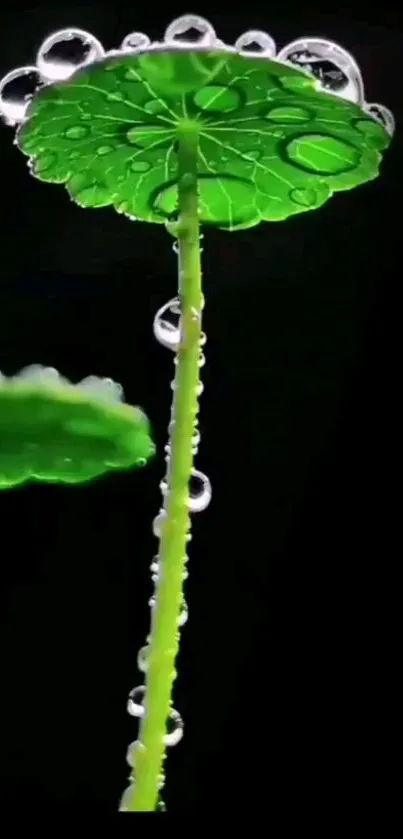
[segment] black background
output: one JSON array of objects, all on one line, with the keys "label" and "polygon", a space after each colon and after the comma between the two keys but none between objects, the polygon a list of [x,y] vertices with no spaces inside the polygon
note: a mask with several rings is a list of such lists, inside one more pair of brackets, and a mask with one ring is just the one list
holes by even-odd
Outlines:
[{"label": "black background", "polygon": [[[257,812],[268,821],[296,813],[301,825],[324,814],[326,824],[353,804],[356,817],[384,806],[384,787],[393,783],[387,768],[394,737],[396,603],[400,540],[398,533],[400,458],[396,417],[400,382],[399,311],[402,93],[401,76],[402,32],[397,15],[382,7],[360,11],[287,10],[286,4],[264,4],[225,14],[202,4],[196,11],[210,19],[221,39],[231,42],[247,28],[267,29],[280,46],[302,35],[324,35],[350,49],[362,69],[368,101],[383,102],[396,114],[397,134],[383,161],[381,178],[350,193],[339,193],[320,211],[233,234],[212,230],[204,239],[205,330],[208,338],[201,412],[202,445],[196,464],[211,477],[214,495],[208,511],[195,518],[187,593],[190,615],[183,634],[175,701],[185,720],[185,738],[169,756],[165,798],[169,811]],[[140,681],[135,658],[148,630],[149,565],[156,548],[150,525],[157,510],[171,395],[172,355],[153,340],[152,321],[156,309],[176,293],[176,268],[171,239],[161,227],[134,223],[108,209],[84,211],[69,200],[65,190],[30,178],[24,156],[12,145],[13,129],[0,127],[2,190],[0,298],[0,367],[8,376],[31,362],[53,365],[73,381],[92,373],[121,381],[128,401],[143,407],[151,419],[160,454],[147,470],[102,479],[82,488],[32,486],[1,493],[1,806],[113,813],[126,782],[125,748],[136,736],[135,722],[125,711],[127,692]],[[45,35],[72,24],[91,31],[110,49],[135,29],[159,39],[168,23],[187,7],[92,3],[24,5],[16,1],[1,12],[0,73],[32,61]]]}]

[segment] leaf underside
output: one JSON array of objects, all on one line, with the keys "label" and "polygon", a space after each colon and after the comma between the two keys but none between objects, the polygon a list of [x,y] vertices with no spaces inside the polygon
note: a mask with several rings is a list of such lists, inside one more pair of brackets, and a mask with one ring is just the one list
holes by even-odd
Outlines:
[{"label": "leaf underside", "polygon": [[66,184],[70,196],[82,207],[113,207],[119,212],[143,221],[162,223],[175,217],[177,204],[177,175],[176,140],[178,127],[185,120],[197,124],[199,135],[198,166],[199,213],[201,223],[231,230],[255,225],[262,221],[277,221],[324,204],[334,191],[350,189],[378,176],[381,153],[391,141],[385,129],[356,105],[341,98],[315,90],[315,80],[296,69],[274,61],[220,52],[169,51],[165,50],[109,58],[80,70],[67,81],[46,87],[36,95],[29,108],[28,117],[18,131],[18,147],[29,157],[33,175],[44,181]]},{"label": "leaf underside", "polygon": [[154,445],[151,439],[148,420],[140,410],[123,403],[112,406],[63,390],[11,385],[0,387],[0,489],[8,489],[31,480],[75,484],[85,482],[110,471],[143,466],[154,453]]}]

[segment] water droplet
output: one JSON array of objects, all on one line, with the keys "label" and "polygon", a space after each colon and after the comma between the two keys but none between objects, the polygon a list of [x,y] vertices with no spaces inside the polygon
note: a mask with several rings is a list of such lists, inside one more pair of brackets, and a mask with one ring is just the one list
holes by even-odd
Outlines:
[{"label": "water droplet", "polygon": [[186,623],[188,619],[189,614],[187,605],[185,601],[183,601],[182,607],[178,620],[178,627],[183,627]]},{"label": "water droplet", "polygon": [[311,207],[315,206],[317,199],[317,195],[314,189],[301,188],[297,188],[290,191],[289,196],[294,203],[302,206]]},{"label": "water droplet", "polygon": [[90,33],[80,29],[66,29],[55,32],[45,39],[38,52],[36,61],[38,69],[42,77],[53,82],[66,80],[78,69],[101,59],[105,53],[101,43]]},{"label": "water droplet", "polygon": [[101,156],[107,155],[108,154],[114,151],[114,150],[113,146],[108,145],[104,145],[97,148],[96,153]]},{"label": "water droplet", "polygon": [[231,112],[239,108],[241,101],[241,97],[237,89],[222,85],[216,85],[212,84],[206,86],[195,92],[193,96],[194,105],[206,112],[214,113]]},{"label": "water droplet", "polygon": [[34,166],[34,170],[35,174],[43,173],[49,170],[55,164],[57,160],[57,156],[53,154],[49,153],[50,154],[45,154],[38,158],[35,162]]},{"label": "water droplet", "polygon": [[167,732],[164,736],[163,741],[166,746],[173,746],[179,743],[183,736],[184,728],[183,720],[180,714],[175,710],[171,708],[167,722]]},{"label": "water droplet", "polygon": [[140,649],[138,653],[137,660],[137,666],[140,672],[145,673],[147,670],[148,665],[149,647],[148,645],[143,645]]},{"label": "water droplet", "polygon": [[128,812],[130,804],[133,798],[135,787],[134,781],[124,792],[121,798],[119,806],[119,812]]},{"label": "water droplet", "polygon": [[251,158],[254,160],[259,160],[262,156],[262,150],[258,149],[251,149],[253,150],[248,150],[246,154],[246,157]]},{"label": "water droplet", "polygon": [[47,367],[37,364],[32,364],[22,369],[14,378],[20,380],[27,382],[32,382],[33,384],[48,385],[54,386],[62,383],[62,379],[59,373],[55,368]]},{"label": "water droplet", "polygon": [[125,51],[129,51],[137,49],[143,49],[150,45],[150,38],[146,34],[139,32],[132,32],[127,35],[124,39],[121,45],[121,50]]},{"label": "water droplet", "polygon": [[152,529],[153,533],[156,538],[161,538],[163,526],[167,518],[167,514],[165,510],[162,509],[154,519],[152,525]]},{"label": "water droplet", "polygon": [[204,511],[210,503],[212,496],[212,489],[211,484],[207,476],[195,469],[193,469],[189,485],[189,508],[192,513]]},{"label": "water droplet", "polygon": [[110,378],[101,378],[94,375],[90,375],[81,380],[77,385],[78,388],[86,393],[99,399],[114,402],[122,400],[124,395],[122,386]]},{"label": "water droplet", "polygon": [[150,163],[146,161],[141,161],[133,160],[130,165],[130,169],[135,172],[139,172],[139,173],[148,171],[151,167]]},{"label": "water droplet", "polygon": [[141,749],[145,750],[142,741],[137,740],[129,744],[126,755],[126,760],[129,766],[132,768],[134,767],[135,757],[136,753]]},{"label": "water droplet", "polygon": [[145,708],[144,710],[143,700],[145,692],[145,686],[136,686],[129,694],[127,705],[127,712],[132,716],[140,718],[144,715]]},{"label": "water droplet", "polygon": [[180,303],[179,298],[174,298],[159,309],[154,319],[153,326],[154,335],[158,342],[165,347],[177,352],[180,340]]},{"label": "water droplet", "polygon": [[395,120],[391,111],[383,105],[376,103],[372,103],[366,105],[364,110],[375,120],[381,124],[382,124],[390,136],[393,136],[395,129]]},{"label": "water droplet", "polygon": [[[179,628],[185,625],[188,619],[189,614],[187,605],[185,601],[183,602],[180,614],[178,618],[177,624]],[[152,611],[155,607],[156,603],[156,598],[154,595],[149,599],[148,604]],[[184,576],[183,579],[187,579]]]},{"label": "water droplet", "polygon": [[75,125],[65,129],[64,136],[69,139],[76,140],[81,140],[89,134],[89,128],[85,126],[81,125]]},{"label": "water droplet", "polygon": [[0,83],[0,114],[4,119],[8,125],[13,126],[24,120],[31,100],[35,93],[43,84],[36,67],[30,66],[26,66],[13,70],[3,77]]},{"label": "water droplet", "polygon": [[286,62],[309,72],[319,81],[321,88],[349,101],[360,103],[364,103],[364,89],[360,69],[351,55],[336,43],[319,38],[303,38],[292,42],[282,49],[277,56],[278,60]]},{"label": "water droplet", "polygon": [[281,106],[273,107],[265,116],[270,120],[275,122],[294,123],[306,122],[307,121],[314,118],[314,114],[306,108],[298,106]]},{"label": "water droplet", "polygon": [[336,175],[351,171],[358,165],[361,156],[359,150],[346,142],[327,135],[309,134],[292,139],[284,150],[288,161],[302,170],[324,175]]},{"label": "water droplet", "polygon": [[205,19],[197,15],[191,14],[185,14],[172,22],[165,31],[164,38],[165,42],[176,46],[188,48],[197,44],[197,46],[209,47],[214,46],[216,39],[216,34],[214,29],[210,23]]},{"label": "water droplet", "polygon": [[158,114],[166,112],[168,107],[164,101],[159,99],[153,99],[146,103],[142,106],[145,111],[150,114]]},{"label": "water droplet", "polygon": [[240,36],[235,43],[235,49],[240,52],[267,58],[273,57],[276,53],[276,45],[274,41],[268,33],[258,30],[249,30]]}]

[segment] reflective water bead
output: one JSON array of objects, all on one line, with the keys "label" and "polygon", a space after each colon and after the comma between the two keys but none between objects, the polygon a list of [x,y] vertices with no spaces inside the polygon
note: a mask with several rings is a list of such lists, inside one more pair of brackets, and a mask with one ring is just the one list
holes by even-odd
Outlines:
[{"label": "reflective water bead", "polygon": [[121,50],[126,51],[130,51],[136,49],[143,49],[150,45],[150,38],[146,34],[139,32],[132,32],[127,35],[124,39],[121,45]]},{"label": "reflective water bead", "polygon": [[369,115],[382,124],[391,137],[395,131],[395,120],[391,111],[383,105],[376,103],[366,104],[364,109]]},{"label": "reflective water bead", "polygon": [[126,755],[126,760],[129,766],[134,767],[135,755],[139,750],[143,745],[140,740],[136,740],[129,744]]},{"label": "reflective water bead", "polygon": [[189,508],[192,513],[204,511],[210,503],[212,496],[212,489],[210,481],[208,477],[200,471],[193,468],[189,485]]},{"label": "reflective water bead", "polygon": [[8,125],[13,126],[24,120],[26,115],[27,110],[34,93],[44,84],[35,66],[25,66],[11,71],[4,76],[0,83],[0,114],[4,119]]},{"label": "reflective water bead", "polygon": [[81,389],[102,400],[110,401],[114,402],[123,400],[123,389],[121,385],[110,378],[102,378],[92,375],[91,375],[84,378],[77,386]]},{"label": "reflective water bead", "polygon": [[145,711],[144,706],[142,702],[145,692],[145,686],[136,686],[129,694],[127,705],[127,712],[132,716],[139,718],[143,716]]},{"label": "reflective water bead", "polygon": [[268,33],[258,30],[249,30],[241,35],[237,40],[235,44],[235,49],[240,52],[249,53],[258,56],[266,57],[267,58],[275,56],[276,52],[276,45],[274,41]]},{"label": "reflective water bead", "polygon": [[134,781],[124,792],[121,798],[119,808],[119,812],[129,812],[129,805],[133,797],[134,793],[135,786]]},{"label": "reflective water bead", "polygon": [[183,736],[184,726],[183,720],[180,714],[175,710],[171,709],[167,723],[167,726],[172,729],[164,735],[163,739],[165,746],[173,746],[180,742]]},{"label": "reflective water bead", "polygon": [[167,518],[167,514],[165,510],[161,509],[157,516],[153,519],[152,528],[153,533],[156,538],[160,538],[162,533],[163,526]]},{"label": "reflective water bead", "polygon": [[147,672],[148,662],[148,658],[150,650],[149,645],[143,645],[139,650],[137,657],[137,666],[139,671],[143,673]]},{"label": "reflective water bead", "polygon": [[178,347],[180,339],[180,303],[179,298],[174,298],[159,309],[154,319],[153,326],[154,336],[160,344],[169,349],[176,351]]},{"label": "reflective water bead", "polygon": [[191,14],[185,14],[172,22],[165,31],[164,38],[165,43],[176,46],[187,48],[197,45],[197,46],[210,47],[214,45],[216,41],[216,34],[214,29],[210,23],[205,19],[197,15]]},{"label": "reflective water bead", "polygon": [[303,68],[317,78],[322,88],[349,101],[362,104],[364,100],[364,86],[360,70],[354,58],[344,49],[334,42],[319,38],[304,38],[293,41],[281,50],[277,56],[278,60]]},{"label": "reflective water bead", "polygon": [[90,33],[80,29],[67,28],[55,32],[45,39],[38,52],[36,61],[38,70],[43,78],[52,82],[66,80],[79,68],[102,59],[105,54],[102,44]]}]

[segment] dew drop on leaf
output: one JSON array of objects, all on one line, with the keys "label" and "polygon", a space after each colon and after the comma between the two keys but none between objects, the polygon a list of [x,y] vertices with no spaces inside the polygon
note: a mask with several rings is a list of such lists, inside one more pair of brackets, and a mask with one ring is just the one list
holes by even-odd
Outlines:
[{"label": "dew drop on leaf", "polygon": [[76,126],[74,125],[66,129],[65,133],[65,137],[69,139],[76,140],[81,140],[89,134],[89,128],[85,126]]},{"label": "dew drop on leaf", "polygon": [[66,80],[79,68],[101,59],[104,55],[104,50],[101,44],[91,33],[78,29],[64,29],[56,32],[49,36],[42,44],[37,55],[37,67],[42,77],[52,82]]},{"label": "dew drop on leaf", "polygon": [[34,94],[43,84],[37,69],[34,67],[28,66],[19,68],[10,72],[3,78],[0,84],[0,114],[9,125],[14,125],[24,120],[30,102]]},{"label": "dew drop on leaf", "polygon": [[108,145],[106,145],[98,147],[96,151],[98,155],[103,156],[111,153],[115,150],[112,146]]},{"label": "dew drop on leaf", "polygon": [[130,165],[130,169],[134,172],[139,172],[139,173],[148,171],[151,167],[150,163],[146,161],[141,161],[133,160]]},{"label": "dew drop on leaf", "polygon": [[215,85],[211,84],[204,87],[200,90],[195,92],[193,99],[195,105],[204,111],[213,113],[230,112],[235,110],[241,105],[241,96],[237,90],[223,85]]},{"label": "dew drop on leaf", "polygon": [[360,153],[356,148],[341,140],[332,137],[312,134],[292,139],[286,147],[286,155],[291,163],[304,170],[325,175],[334,175],[347,172],[355,168],[359,162]]}]

